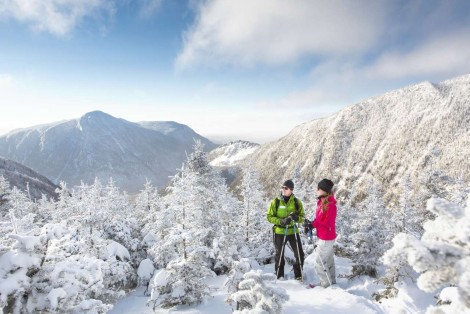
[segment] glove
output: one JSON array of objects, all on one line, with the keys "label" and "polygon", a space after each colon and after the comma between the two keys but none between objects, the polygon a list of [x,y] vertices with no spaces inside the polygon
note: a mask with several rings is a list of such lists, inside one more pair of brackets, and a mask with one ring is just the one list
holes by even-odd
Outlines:
[{"label": "glove", "polygon": [[304,229],[304,233],[307,234],[312,231],[312,222],[307,219],[305,219],[303,225]]},{"label": "glove", "polygon": [[294,213],[291,213],[290,216],[292,219],[292,220],[296,222],[296,220],[297,222],[299,218],[298,214]]},{"label": "glove", "polygon": [[290,224],[292,220],[293,219],[289,216],[285,218],[280,221],[281,226],[286,226]]},{"label": "glove", "polygon": [[310,220],[306,219],[305,219],[303,223],[303,227],[307,229],[308,228],[312,228],[312,222]]}]

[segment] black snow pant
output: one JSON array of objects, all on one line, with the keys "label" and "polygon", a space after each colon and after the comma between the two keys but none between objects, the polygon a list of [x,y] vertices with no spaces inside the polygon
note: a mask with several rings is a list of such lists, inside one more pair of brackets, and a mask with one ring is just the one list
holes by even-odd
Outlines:
[{"label": "black snow pant", "polygon": [[[304,254],[300,237],[300,234],[297,234],[297,239],[298,247],[300,252],[297,252],[297,245],[295,240],[296,236],[294,234],[290,235],[287,235],[286,240],[286,244],[288,241],[294,253],[295,257],[295,262],[293,265],[295,278],[300,278],[302,275],[301,271],[301,267],[303,267],[304,259]],[[275,248],[276,252],[275,257],[275,271],[278,278],[284,277],[284,267],[285,263],[284,256],[285,251],[283,251],[281,257],[281,252],[284,245],[283,241],[284,237],[284,234],[275,234],[274,241]],[[279,266],[279,272],[277,271]],[[298,263],[300,259],[300,264]]]}]

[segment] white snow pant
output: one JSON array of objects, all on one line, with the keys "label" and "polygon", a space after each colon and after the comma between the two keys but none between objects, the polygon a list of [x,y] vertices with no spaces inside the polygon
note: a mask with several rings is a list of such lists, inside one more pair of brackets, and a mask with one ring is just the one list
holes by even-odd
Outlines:
[{"label": "white snow pant", "polygon": [[331,284],[335,284],[336,282],[335,264],[334,259],[334,246],[335,240],[321,240],[319,239],[317,243],[315,260],[315,268],[316,272],[320,279],[320,283],[322,287],[328,287],[330,284],[328,278],[329,277]]}]

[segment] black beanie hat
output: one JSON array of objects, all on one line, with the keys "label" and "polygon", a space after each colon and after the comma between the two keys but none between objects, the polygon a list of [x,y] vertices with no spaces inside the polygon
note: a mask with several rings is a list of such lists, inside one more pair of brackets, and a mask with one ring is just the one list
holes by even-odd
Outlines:
[{"label": "black beanie hat", "polygon": [[331,180],[327,179],[322,179],[318,184],[318,188],[330,194],[334,185],[334,184]]},{"label": "black beanie hat", "polygon": [[292,180],[286,180],[283,184],[283,186],[285,186],[292,190],[294,190],[294,184]]}]

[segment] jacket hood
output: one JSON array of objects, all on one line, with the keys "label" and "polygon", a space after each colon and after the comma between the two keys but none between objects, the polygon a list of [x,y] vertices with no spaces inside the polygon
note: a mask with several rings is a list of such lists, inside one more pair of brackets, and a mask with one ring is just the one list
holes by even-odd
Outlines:
[{"label": "jacket hood", "polygon": [[[328,195],[328,203],[332,203],[336,204],[337,201],[336,200],[333,194],[332,193],[329,197]],[[318,198],[318,202],[322,201],[321,200],[321,198]]]}]

